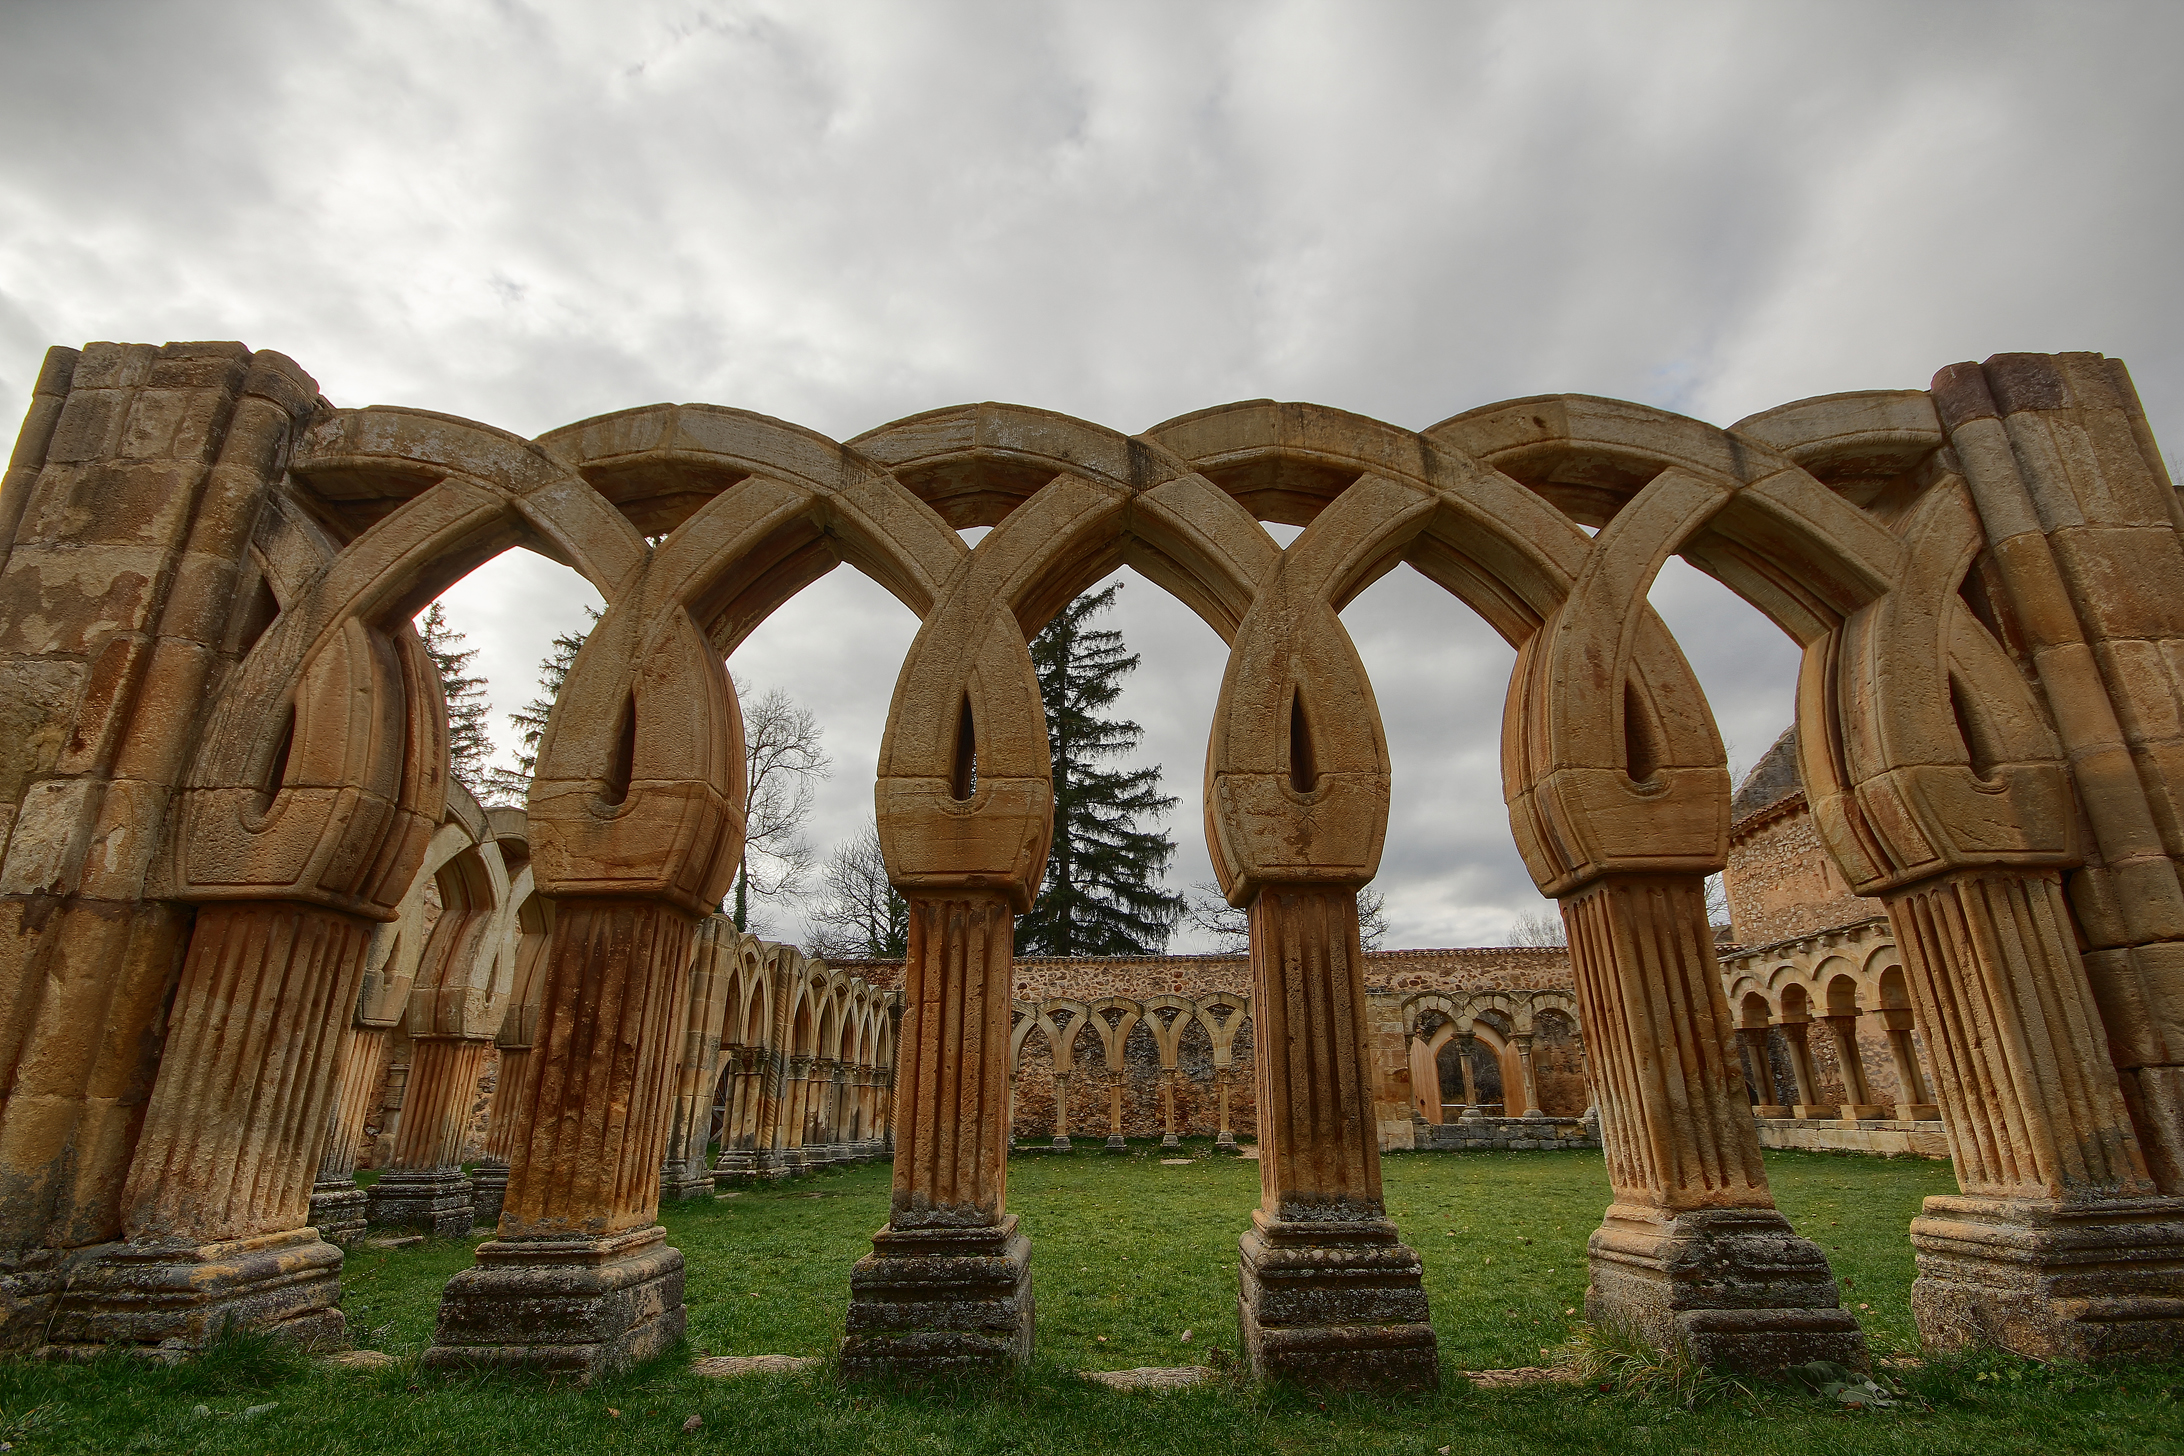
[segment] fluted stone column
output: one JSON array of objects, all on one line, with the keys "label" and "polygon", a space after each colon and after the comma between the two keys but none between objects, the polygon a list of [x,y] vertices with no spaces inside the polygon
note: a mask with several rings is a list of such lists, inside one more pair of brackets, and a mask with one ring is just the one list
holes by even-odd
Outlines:
[{"label": "fluted stone column", "polygon": [[1479,1100],[1473,1054],[1476,1044],[1475,1034],[1461,1031],[1454,1039],[1458,1048],[1463,1084],[1465,1104],[1461,1118],[1467,1120],[1484,1119],[1484,1109]]},{"label": "fluted stone column", "polygon": [[1938,1120],[1941,1114],[1926,1084],[1912,1035],[1913,1013],[1908,1007],[1887,1007],[1879,1012],[1887,1032],[1899,1093],[1893,1116],[1900,1120]]},{"label": "fluted stone column", "polygon": [[364,1122],[380,1086],[387,1028],[351,1024],[344,1030],[338,1086],[329,1120],[329,1139],[315,1179],[310,1206],[310,1221],[326,1240],[344,1248],[362,1236],[367,1228],[368,1193],[354,1181]]},{"label": "fluted stone column", "polygon": [[1837,1105],[1821,1102],[1819,1080],[1809,1043],[1809,1022],[1803,1018],[1783,1020],[1781,1028],[1788,1051],[1799,1101],[1793,1106],[1792,1116],[1802,1119],[1832,1119],[1838,1115]]},{"label": "fluted stone column", "polygon": [[1770,1027],[1764,1026],[1745,1026],[1736,1029],[1736,1035],[1741,1042],[1751,1081],[1747,1085],[1760,1095],[1750,1104],[1753,1116],[1759,1118],[1786,1118],[1792,1110],[1786,1105],[1773,1103],[1771,1099],[1776,1093],[1769,1040]]},{"label": "fluted stone column", "polygon": [[461,1165],[463,1145],[490,1041],[484,1039],[421,1035],[414,1037],[403,1119],[395,1139],[393,1156],[370,1191],[369,1220],[376,1226],[415,1229],[437,1237],[466,1237],[474,1220],[473,1188]]},{"label": "fluted stone column", "polygon": [[904,1012],[897,1066],[900,1095],[889,1222],[854,1269],[841,1369],[850,1378],[1020,1366],[1030,1360],[1033,1320],[1029,1243],[1005,1209],[1008,1046],[1013,915],[1004,895],[966,893],[947,897],[911,895],[904,975]]},{"label": "fluted stone column", "polygon": [[472,1176],[475,1224],[491,1227],[497,1223],[505,1200],[510,1165],[515,1147],[530,1119],[522,1106],[523,1089],[528,1085],[526,1071],[531,1053],[530,1045],[516,1046],[502,1042],[499,1047],[500,1061],[494,1095],[488,1114],[486,1145]]},{"label": "fluted stone column", "polygon": [[1354,887],[1274,884],[1261,889],[1249,906],[1262,1199],[1241,1242],[1239,1316],[1245,1350],[1257,1375],[1345,1386],[1430,1388],[1438,1383],[1438,1357],[1417,1253],[1402,1243],[1384,1208],[1370,1069],[1365,1050],[1365,999]]},{"label": "fluted stone column", "polygon": [[1055,1112],[1054,1133],[1051,1146],[1056,1151],[1071,1151],[1072,1146],[1069,1131],[1069,1112],[1068,1093],[1071,1073],[1066,1070],[1057,1069],[1053,1075]]},{"label": "fluted stone column", "polygon": [[1865,1345],[1819,1247],[1796,1234],[1773,1204],[1732,1039],[1732,1027],[1704,904],[1704,877],[1693,875],[1604,876],[1562,900],[1588,1051],[1587,1066],[1615,1199],[1589,1242],[1588,1318],[1632,1331],[1657,1347],[1682,1347],[1706,1365],[1745,1370],[1772,1370],[1818,1358],[1862,1365]]},{"label": "fluted stone column", "polygon": [[1945,1349],[1986,1342],[2040,1359],[2086,1359],[2177,1350],[2184,1333],[2184,1199],[2158,1195],[2128,1114],[2067,914],[2059,874],[1989,870],[1949,874],[1890,896],[1888,902],[1919,1022],[1928,1033],[1960,1195],[1929,1197],[1910,1230],[1918,1267],[1912,1303],[1924,1340]]},{"label": "fluted stone column", "polygon": [[338,1305],[341,1252],[307,1223],[315,1173],[321,1165],[345,1028],[355,1007],[373,923],[338,911],[276,900],[205,904],[199,909],[170,1012],[167,1042],[123,1195],[125,1243],[79,1273],[49,1323],[46,1340],[56,1346],[177,1341],[192,1347],[206,1344],[228,1323],[310,1341],[338,1341],[346,1328]]},{"label": "fluted stone column", "polygon": [[1520,1033],[1513,1037],[1519,1065],[1522,1105],[1516,1115],[1525,1118],[1543,1118],[1544,1114],[1539,1105],[1536,1076],[1533,1060],[1533,1036],[1529,1033]]},{"label": "fluted stone column", "polygon": [[1829,1014],[1822,1019],[1829,1031],[1836,1050],[1846,1101],[1839,1109],[1840,1116],[1849,1120],[1880,1117],[1886,1110],[1874,1102],[1865,1072],[1857,1036],[1857,1014]]},{"label": "fluted stone column", "polygon": [[667,1140],[687,1001],[686,982],[696,919],[681,908],[648,898],[568,898],[557,901],[538,1036],[526,1073],[531,1124],[516,1146],[497,1238],[478,1247],[476,1266],[452,1277],[444,1291],[434,1344],[422,1359],[427,1368],[526,1367],[585,1376],[659,1353],[682,1337],[683,1259],[657,1223],[660,1168]]}]

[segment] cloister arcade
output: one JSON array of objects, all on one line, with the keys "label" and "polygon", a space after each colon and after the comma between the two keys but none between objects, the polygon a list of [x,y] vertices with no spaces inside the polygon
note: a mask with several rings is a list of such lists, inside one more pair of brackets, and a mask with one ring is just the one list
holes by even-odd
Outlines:
[{"label": "cloister arcade", "polygon": [[[1581,1046],[1575,994],[1557,989],[1517,991],[1488,990],[1463,993],[1427,992],[1410,997],[1403,1009],[1417,1112],[1430,1123],[1443,1123],[1453,1106],[1459,1116],[1500,1115],[1523,1118],[1581,1115],[1585,1105],[1548,1107],[1543,1103],[1533,1047],[1541,1034],[1573,1050]],[[1492,1069],[1492,1078],[1481,1076],[1482,1063]]]},{"label": "cloister arcade", "polygon": [[[1134,437],[1038,410],[987,404],[921,414],[844,443],[730,408],[654,405],[526,439],[415,409],[335,409],[290,360],[232,345],[100,346],[51,354],[0,497],[0,662],[31,729],[12,751],[0,938],[0,1175],[12,1341],[49,1326],[83,1341],[184,1338],[230,1317],[294,1332],[338,1332],[334,1249],[304,1220],[365,971],[447,817],[445,711],[409,616],[482,561],[520,544],[580,570],[608,603],[555,704],[526,812],[532,892],[551,904],[498,1233],[447,1286],[430,1366],[591,1370],[663,1349],[682,1332],[681,1260],[654,1219],[678,1115],[693,1138],[703,1082],[684,1087],[693,953],[739,862],[746,785],[728,653],[778,604],[843,561],[875,577],[922,620],[895,687],[875,792],[888,876],[909,902],[890,1220],[850,1278],[847,1376],[1006,1364],[1029,1355],[1029,1242],[1005,1207],[1012,923],[1039,887],[1053,811],[1043,712],[1025,642],[1062,603],[1120,564],[1177,594],[1230,646],[1204,779],[1208,848],[1225,895],[1250,916],[1262,1200],[1240,1242],[1243,1343],[1258,1373],[1397,1388],[1439,1379],[1418,1261],[1384,1211],[1366,1072],[1356,894],[1379,866],[1390,770],[1371,687],[1337,613],[1379,574],[1411,564],[1518,647],[1501,747],[1511,831],[1540,891],[1560,902],[1614,1199],[1591,1243],[1590,1313],[1725,1367],[1864,1357],[1825,1257],[1772,1206],[1702,890],[1727,854],[1729,776],[1704,695],[1645,594],[1671,553],[1713,574],[1803,645],[1799,766],[1824,843],[1855,892],[1884,900],[1935,1061],[1960,1186],[1914,1223],[1921,1329],[1942,1345],[1987,1338],[2047,1356],[2175,1347],[2184,1314],[2184,898],[2177,663],[2184,640],[2184,516],[2122,366],[2093,355],[2009,355],[1944,370],[1932,387],[1803,400],[1721,429],[1632,404],[1561,395],[1483,407],[1418,433],[1316,406],[1252,401],[1187,415]],[[816,1057],[857,1025],[852,1006],[817,985],[773,1014]],[[807,1077],[794,1121],[843,1115]],[[1260,522],[1304,528],[1284,549]]]},{"label": "cloister arcade", "polygon": [[[1249,1068],[1238,1071],[1235,1054],[1250,1051],[1250,997],[1244,993],[1220,992],[1196,998],[1167,993],[1139,999],[1112,995],[1088,1002],[1064,997],[1014,1003],[1009,1046],[1010,1096],[1008,1119],[1011,1146],[1015,1144],[1020,1083],[1034,1083],[1051,1118],[1053,1149],[1072,1149],[1073,1099],[1087,1096],[1076,1079],[1085,1077],[1097,1103],[1108,1149],[1126,1148],[1126,1101],[1131,1081],[1129,1061],[1150,1062],[1159,1097],[1159,1130],[1165,1147],[1175,1148],[1187,1132],[1211,1132],[1219,1148],[1236,1147],[1231,1104],[1238,1095],[1255,1107]],[[1147,1055],[1131,1056],[1134,1037]]]}]

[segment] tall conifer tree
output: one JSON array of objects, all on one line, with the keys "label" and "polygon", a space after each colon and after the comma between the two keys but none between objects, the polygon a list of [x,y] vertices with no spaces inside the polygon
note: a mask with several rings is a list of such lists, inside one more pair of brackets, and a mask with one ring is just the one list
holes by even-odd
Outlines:
[{"label": "tall conifer tree", "polygon": [[536,767],[538,748],[554,704],[577,655],[601,614],[587,605],[587,623],[582,631],[563,634],[553,639],[550,655],[540,663],[539,693],[521,708],[508,714],[508,720],[517,733],[516,769],[494,766],[485,772],[485,797],[488,802],[524,805]]},{"label": "tall conifer tree", "polygon": [[471,675],[468,668],[478,651],[462,647],[467,637],[449,624],[442,604],[435,601],[417,623],[425,649],[439,673],[448,716],[450,769],[453,776],[475,795],[487,792],[492,771],[490,763],[494,748],[487,726],[488,703],[485,678]]},{"label": "tall conifer tree", "polygon": [[1140,819],[1158,820],[1178,801],[1159,792],[1160,765],[1118,771],[1097,765],[1137,750],[1144,734],[1137,723],[1100,716],[1119,696],[1120,680],[1139,666],[1139,655],[1125,652],[1120,632],[1088,627],[1088,620],[1112,605],[1121,583],[1074,600],[1035,637],[1029,647],[1041,686],[1053,765],[1055,827],[1042,892],[1030,912],[1016,921],[1017,953],[1056,956],[1142,954],[1162,949],[1185,901],[1160,883],[1176,847],[1164,831],[1139,828]]}]

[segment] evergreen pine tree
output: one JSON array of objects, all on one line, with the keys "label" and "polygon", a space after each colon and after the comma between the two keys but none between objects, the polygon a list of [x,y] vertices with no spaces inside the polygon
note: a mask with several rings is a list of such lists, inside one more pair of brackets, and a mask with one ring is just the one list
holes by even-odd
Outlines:
[{"label": "evergreen pine tree", "polygon": [[475,795],[488,791],[494,746],[487,728],[488,703],[485,678],[470,675],[469,666],[478,650],[462,648],[467,637],[449,625],[442,603],[435,601],[417,623],[425,649],[439,673],[447,710],[450,769],[452,776]]},{"label": "evergreen pine tree", "polygon": [[1043,696],[1053,767],[1055,826],[1042,892],[1029,913],[1016,921],[1017,953],[1052,956],[1143,954],[1162,949],[1185,902],[1163,887],[1160,879],[1174,854],[1174,843],[1163,831],[1137,828],[1142,815],[1158,819],[1178,801],[1159,792],[1160,766],[1115,771],[1095,765],[1136,750],[1143,737],[1139,724],[1099,716],[1119,696],[1120,680],[1139,665],[1139,656],[1125,652],[1119,632],[1089,628],[1088,620],[1113,604],[1121,583],[1072,601],[1029,644]]},{"label": "evergreen pine tree", "polygon": [[583,631],[562,634],[553,639],[551,654],[541,662],[539,694],[507,718],[517,734],[516,769],[496,765],[485,771],[485,801],[521,806],[526,802],[531,781],[536,769],[538,748],[554,704],[577,655],[602,613],[587,605],[587,623]]}]

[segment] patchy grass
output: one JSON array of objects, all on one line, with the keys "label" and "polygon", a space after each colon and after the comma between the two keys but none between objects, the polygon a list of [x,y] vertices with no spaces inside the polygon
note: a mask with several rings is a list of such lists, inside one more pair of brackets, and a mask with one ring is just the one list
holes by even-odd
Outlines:
[{"label": "patchy grass", "polygon": [[[405,1358],[370,1374],[306,1366],[242,1337],[206,1358],[167,1369],[120,1356],[77,1367],[0,1363],[0,1438],[19,1452],[402,1453],[730,1451],[743,1453],[956,1452],[1393,1452],[1594,1452],[1969,1453],[2184,1452],[2183,1373],[2146,1367],[2094,1372],[1987,1355],[1933,1360],[1882,1372],[1902,1401],[1890,1410],[1850,1410],[1799,1385],[1697,1385],[1676,1375],[1481,1392],[1453,1377],[1441,1393],[1420,1399],[1332,1398],[1233,1383],[1155,1396],[1111,1392],[1074,1377],[1070,1369],[1207,1362],[1235,1344],[1236,1240],[1257,1197],[1257,1163],[1205,1155],[1183,1167],[1162,1166],[1157,1149],[1022,1155],[1011,1164],[1010,1204],[1033,1239],[1039,1363],[1001,1386],[898,1391],[838,1386],[827,1373],[711,1382],[688,1374],[689,1354],[828,1354],[840,1337],[849,1268],[886,1214],[887,1169],[867,1166],[663,1211],[688,1260],[689,1350],[582,1390],[534,1379],[420,1377],[409,1360],[429,1342],[440,1284],[471,1259],[467,1240],[352,1253],[343,1285],[357,1341]],[[1583,1245],[1608,1196],[1598,1157],[1567,1153],[1391,1155],[1385,1171],[1391,1212],[1423,1256],[1445,1362],[1453,1369],[1541,1364],[1540,1350],[1588,1340],[1616,1372],[1645,1373],[1578,1321]],[[1769,1169],[1784,1212],[1827,1248],[1879,1353],[1913,1348],[1905,1226],[1923,1195],[1952,1187],[1945,1165],[1770,1153]]]}]

